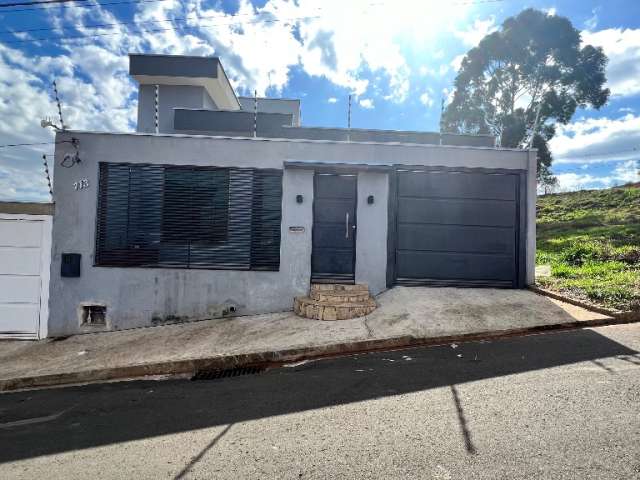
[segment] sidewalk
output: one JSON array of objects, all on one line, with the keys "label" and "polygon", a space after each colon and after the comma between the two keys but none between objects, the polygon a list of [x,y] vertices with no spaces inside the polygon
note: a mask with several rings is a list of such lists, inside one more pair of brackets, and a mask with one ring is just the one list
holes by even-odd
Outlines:
[{"label": "sidewalk", "polygon": [[515,290],[397,287],[377,297],[379,308],[370,315],[359,319],[328,322],[299,318],[291,312],[210,320],[191,323],[114,332],[79,335],[60,340],[51,339],[38,342],[0,341],[0,391],[34,387],[141,377],[148,375],[190,374],[202,368],[229,368],[242,365],[291,362],[330,355],[486,338],[539,332],[544,330],[615,323],[616,319],[524,290]]}]

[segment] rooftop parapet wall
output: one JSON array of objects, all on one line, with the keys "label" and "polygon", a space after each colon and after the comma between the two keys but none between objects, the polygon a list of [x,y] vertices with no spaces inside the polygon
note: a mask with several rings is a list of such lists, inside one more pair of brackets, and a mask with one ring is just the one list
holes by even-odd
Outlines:
[{"label": "rooftop parapet wall", "polygon": [[[463,146],[495,147],[494,137],[483,135],[465,135],[443,134],[435,132],[399,131],[389,130],[301,127],[291,126],[294,119],[288,114],[258,112],[257,120],[257,137],[272,138],[341,141],[387,143],[402,143]],[[200,133],[211,135],[240,136],[253,136],[254,124],[254,113],[246,111],[234,112],[191,109],[174,109],[174,129],[179,132]]]},{"label": "rooftop parapet wall", "polygon": [[[174,129],[179,132],[203,132],[234,136],[253,136],[255,116],[253,112],[239,111],[223,111],[175,108],[174,113]],[[293,119],[291,114],[273,113],[257,113],[257,136],[266,137],[276,137],[285,125],[291,125]]]},{"label": "rooftop parapet wall", "polygon": [[54,203],[22,202],[10,202],[0,201],[0,213],[5,214],[15,214],[38,215],[54,215]]},{"label": "rooftop parapet wall", "polygon": [[290,125],[298,127],[300,126],[300,99],[271,98],[237,97],[243,110],[253,112],[255,107],[257,106],[257,111],[264,113],[281,113],[293,115],[293,120]]}]

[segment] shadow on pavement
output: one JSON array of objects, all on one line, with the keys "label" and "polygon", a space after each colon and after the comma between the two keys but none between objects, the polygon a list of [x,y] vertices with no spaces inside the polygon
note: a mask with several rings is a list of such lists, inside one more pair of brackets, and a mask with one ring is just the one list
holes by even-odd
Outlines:
[{"label": "shadow on pavement", "polygon": [[[487,342],[469,342],[454,348],[450,345],[362,355],[314,362],[298,366],[273,370],[261,375],[240,377],[216,381],[171,380],[162,382],[142,381],[94,385],[0,395],[0,462],[22,459],[215,426],[229,425],[250,420],[446,386],[450,387],[468,452],[475,450],[466,426],[455,386],[466,382],[543,369],[580,362],[596,362],[601,358],[620,356],[632,363],[639,361],[636,352],[592,330],[577,330]],[[24,424],[23,420],[51,416],[51,421]]]}]

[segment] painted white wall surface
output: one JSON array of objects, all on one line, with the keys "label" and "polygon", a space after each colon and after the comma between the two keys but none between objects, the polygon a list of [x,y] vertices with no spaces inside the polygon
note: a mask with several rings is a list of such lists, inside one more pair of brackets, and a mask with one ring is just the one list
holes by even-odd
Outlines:
[{"label": "painted white wall surface", "polygon": [[[358,178],[356,257],[356,283],[368,283],[371,294],[376,295],[386,289],[388,201],[389,185],[388,173],[360,172]],[[373,204],[368,203],[368,196],[373,196]]]},{"label": "painted white wall surface", "polygon": [[49,274],[51,243],[51,217],[46,215],[7,214],[1,213],[0,218],[0,338],[34,339],[47,337],[49,288]]},{"label": "painted white wall surface", "polygon": [[531,285],[535,284],[535,269],[536,247],[536,212],[537,190],[537,151],[533,150],[528,152],[527,187],[527,204],[526,208],[527,216],[527,231],[526,254],[526,284]]},{"label": "painted white wall surface", "polygon": [[[310,278],[313,190],[313,170],[284,169],[283,181],[280,270],[275,272],[149,268],[94,267],[98,173],[98,162],[119,162],[232,167],[283,168],[285,161],[387,165],[392,164],[527,169],[529,162],[528,152],[474,147],[448,147],[442,146],[214,137],[182,135],[120,134],[80,132],[58,133],[57,141],[78,138],[81,162],[71,168],[56,168],[54,190],[56,212],[53,223],[53,240],[51,274],[50,334],[56,336],[86,331],[80,325],[78,310],[79,304],[92,302],[107,305],[107,331],[220,316],[225,306],[235,305],[237,315],[241,315],[291,310],[294,296],[307,295]],[[370,284],[373,294],[386,288],[387,184],[386,174],[364,172],[359,175],[356,281]],[[81,278],[60,278],[61,252],[82,254]],[[56,166],[73,148],[68,142],[56,147]],[[74,182],[88,180],[89,188],[74,190]],[[366,201],[367,195],[374,195],[375,203],[369,206]],[[304,195],[303,204],[296,203],[296,195]]]}]

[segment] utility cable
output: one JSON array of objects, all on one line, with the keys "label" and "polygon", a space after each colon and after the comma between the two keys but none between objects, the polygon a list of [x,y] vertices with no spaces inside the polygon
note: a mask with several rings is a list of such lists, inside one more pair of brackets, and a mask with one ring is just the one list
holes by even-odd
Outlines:
[{"label": "utility cable", "polygon": [[111,2],[95,3],[71,4],[71,2],[63,4],[58,3],[47,5],[37,5],[37,4],[30,8],[13,9],[2,11],[1,14],[24,12],[31,12],[39,10],[52,9],[88,8],[107,6],[112,5],[122,5],[129,4],[146,3],[168,1],[166,0],[122,0]]},{"label": "utility cable", "polygon": [[[172,27],[134,31],[128,33],[156,33],[165,31],[178,30],[180,27],[185,29],[214,28],[219,26],[251,24],[282,22],[289,22],[321,18],[321,15],[312,15],[299,17],[281,18],[259,19],[247,21],[235,21],[216,24],[191,25],[177,25]],[[215,16],[189,17],[185,17],[174,19],[167,19],[151,21],[133,22],[117,22],[109,24],[77,27],[61,27],[63,28],[96,28],[113,27],[131,25],[139,25],[147,23],[172,22],[178,23],[191,20],[214,18],[227,18],[241,16],[253,15],[255,14],[227,14]],[[88,38],[96,38],[106,36],[123,35],[123,32],[116,31],[114,32],[106,32],[95,34],[70,35],[54,37],[44,37],[3,41],[4,44],[20,44],[47,41]],[[506,0],[475,0],[473,1],[463,1],[452,3],[455,5],[471,5],[502,2]],[[388,2],[377,2],[361,5],[365,7],[377,6],[386,4]],[[5,32],[4,30],[3,34],[10,33],[14,34],[23,33],[28,33],[29,30]],[[258,12],[254,15],[270,14],[273,15],[273,12]],[[54,30],[58,31],[62,29],[60,28],[50,28],[46,30]],[[37,31],[45,31],[45,29],[37,29]],[[322,7],[317,7],[318,10],[322,10]],[[35,28],[30,31],[36,31]]]},{"label": "utility cable", "polygon": [[16,2],[8,3],[0,3],[0,8],[7,8],[19,6],[34,6],[48,4],[58,4],[76,2],[85,2],[89,0],[39,0],[37,1]]}]

